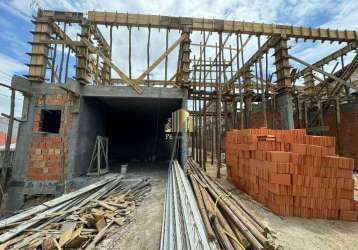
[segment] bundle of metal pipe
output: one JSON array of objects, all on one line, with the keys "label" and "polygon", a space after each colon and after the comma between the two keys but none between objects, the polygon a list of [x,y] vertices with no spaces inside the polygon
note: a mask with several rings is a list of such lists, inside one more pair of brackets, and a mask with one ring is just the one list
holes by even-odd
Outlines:
[{"label": "bundle of metal pipe", "polygon": [[270,233],[267,227],[254,216],[237,197],[230,194],[223,186],[200,169],[198,164],[192,159],[189,159],[186,166],[188,170],[189,176],[200,210],[205,226],[207,236],[211,239],[215,239],[219,242],[221,249],[275,249],[270,238]]},{"label": "bundle of metal pipe", "polygon": [[122,182],[122,176],[115,174],[106,175],[102,180],[34,207],[21,212],[15,215],[0,221],[0,249],[38,249],[36,248],[49,249],[77,248],[86,249],[94,249],[96,245],[106,234],[110,229],[113,224],[120,226],[130,223],[133,219],[135,208],[144,197],[150,190],[150,184],[149,179],[145,179],[135,182]]},{"label": "bundle of metal pipe", "polygon": [[169,170],[167,188],[165,198],[165,203],[163,217],[162,232],[160,250],[167,249],[218,249],[217,245],[214,241],[210,241],[205,233],[205,229],[195,197],[189,182],[178,162],[173,160]]}]

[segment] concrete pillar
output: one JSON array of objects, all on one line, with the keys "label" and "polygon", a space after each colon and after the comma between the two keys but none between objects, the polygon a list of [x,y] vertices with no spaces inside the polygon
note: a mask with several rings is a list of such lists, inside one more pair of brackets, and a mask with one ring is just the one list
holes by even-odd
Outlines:
[{"label": "concrete pillar", "polygon": [[287,91],[288,92],[281,91],[276,97],[277,108],[279,112],[280,116],[280,121],[281,129],[294,129],[293,107],[293,101],[292,95],[291,93]]},{"label": "concrete pillar", "polygon": [[293,104],[292,100],[293,100],[291,91],[292,81],[290,73],[291,66],[289,64],[287,38],[282,37],[279,42],[275,46],[275,60],[277,80],[277,108],[280,114],[281,129],[294,129],[294,121]]},{"label": "concrete pillar", "polygon": [[[24,202],[24,190],[26,173],[31,151],[32,131],[34,116],[35,96],[24,96],[23,106],[22,111],[22,115],[21,119],[25,121],[19,124],[18,134],[17,138],[22,138],[17,144],[15,154],[15,159],[14,166],[12,170],[12,174],[10,180],[8,184],[8,194],[12,194],[5,198],[5,202],[4,206],[6,210],[10,211],[14,211],[20,209]],[[12,85],[13,85],[18,81],[24,82],[24,84],[30,84],[26,79],[22,78],[13,78]]]},{"label": "concrete pillar", "polygon": [[[188,156],[188,134],[186,130],[185,129],[181,131],[181,164],[184,168],[184,164],[186,163]],[[184,89],[184,97],[182,101],[182,108],[186,110],[187,110],[188,106],[188,89]]]},{"label": "concrete pillar", "polygon": [[250,93],[245,94],[244,98],[245,110],[244,108],[245,114],[245,126],[246,128],[250,128],[251,127],[251,123],[252,105],[252,92],[248,92]]},{"label": "concrete pillar", "polygon": [[251,90],[252,86],[251,77],[251,73],[250,68],[246,68],[244,71],[243,75],[243,79],[244,97],[244,102],[245,106],[244,110],[245,124],[245,128],[250,128],[251,124],[252,105],[252,101],[253,91]]}]

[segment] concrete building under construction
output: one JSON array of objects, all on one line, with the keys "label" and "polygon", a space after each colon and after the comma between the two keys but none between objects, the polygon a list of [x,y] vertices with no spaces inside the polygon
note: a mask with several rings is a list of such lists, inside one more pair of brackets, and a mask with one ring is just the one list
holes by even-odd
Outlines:
[{"label": "concrete building under construction", "polygon": [[[11,90],[22,92],[24,96],[23,111],[19,127],[14,166],[10,174],[5,172],[8,193],[13,194],[6,204],[9,209],[18,209],[23,205],[25,197],[36,195],[58,195],[63,193],[71,181],[92,171],[99,174],[109,171],[119,171],[119,166],[132,161],[145,162],[165,161],[171,159],[173,143],[177,145],[177,157],[183,165],[191,155],[204,171],[208,163],[217,164],[217,177],[224,162],[224,140],[226,132],[233,129],[257,128],[288,129],[306,129],[309,135],[327,135],[336,137],[336,150],[339,155],[355,159],[355,169],[358,161],[358,135],[355,131],[358,125],[358,104],[357,100],[358,80],[358,31],[353,31],[199,18],[161,16],[110,12],[90,11],[86,13],[40,10],[34,20],[28,74],[24,76],[14,76],[11,83]],[[325,46],[334,46],[339,48],[315,62],[307,62],[295,56],[294,52],[301,49],[300,45],[309,42],[320,42]],[[139,74],[132,72],[132,54],[137,50],[132,45],[134,31],[142,33],[142,47],[146,47],[144,70]],[[118,57],[128,70],[121,69],[114,61],[114,37],[122,28],[128,36],[126,58]],[[152,30],[159,30],[165,45],[157,58],[150,54],[151,46],[159,46],[150,42]],[[152,73],[161,65],[160,77],[154,79]],[[175,67],[170,67],[168,61],[175,54]],[[9,118],[14,119],[13,108]],[[73,37],[73,28],[78,33]],[[174,42],[170,43],[169,34]]]}]

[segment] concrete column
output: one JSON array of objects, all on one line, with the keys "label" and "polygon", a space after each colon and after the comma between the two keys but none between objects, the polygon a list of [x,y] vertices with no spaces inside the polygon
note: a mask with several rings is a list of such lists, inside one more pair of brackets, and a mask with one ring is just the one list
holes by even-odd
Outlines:
[{"label": "concrete column", "polygon": [[[31,151],[32,131],[34,116],[35,96],[24,96],[23,106],[22,113],[22,120],[25,120],[19,124],[19,126],[17,138],[20,138],[17,143],[15,154],[15,159],[14,166],[12,170],[12,174],[10,180],[8,184],[8,194],[12,194],[5,198],[5,205],[6,210],[13,211],[19,209],[23,205],[24,199],[25,179]],[[13,81],[22,81],[26,84],[31,84],[25,79],[15,78],[18,80],[13,79],[12,86],[16,83]]]},{"label": "concrete column", "polygon": [[250,68],[246,68],[244,71],[243,76],[243,80],[244,80],[243,84],[244,92],[244,102],[245,106],[244,110],[245,124],[245,128],[250,128],[251,124],[252,103],[252,97],[253,93],[251,89],[252,87],[251,77],[251,73]]},{"label": "concrete column", "polygon": [[289,64],[287,38],[282,37],[279,42],[275,46],[275,61],[276,69],[278,94],[277,97],[277,108],[280,114],[281,129],[294,129],[294,118],[293,107],[292,94],[290,90],[292,85],[292,81],[290,73],[291,66]]},{"label": "concrete column", "polygon": [[[186,130],[182,130],[181,133],[181,164],[184,168],[184,164],[186,163],[188,156],[188,134]],[[182,101],[182,108],[186,110],[187,110],[188,106],[188,89],[184,89],[184,97]]]},{"label": "concrete column", "polygon": [[245,114],[245,126],[246,128],[250,128],[251,127],[251,123],[252,105],[252,93],[250,92],[246,94],[245,94],[244,98],[245,110],[244,108]]},{"label": "concrete column", "polygon": [[281,129],[294,129],[293,107],[293,103],[292,98],[293,100],[291,93],[287,91],[281,91],[276,97],[276,101],[278,110],[280,115],[280,121]]}]

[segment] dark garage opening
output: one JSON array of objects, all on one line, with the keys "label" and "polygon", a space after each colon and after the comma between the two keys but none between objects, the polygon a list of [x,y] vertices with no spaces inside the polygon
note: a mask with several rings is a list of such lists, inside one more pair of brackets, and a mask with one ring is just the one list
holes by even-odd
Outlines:
[{"label": "dark garage opening", "polygon": [[[101,135],[109,138],[109,154],[110,170],[117,171],[121,164],[135,162],[139,163],[162,162],[170,160],[172,144],[172,139],[168,140],[165,134],[165,126],[171,116],[171,113],[182,107],[182,99],[134,98],[104,98],[86,97],[81,104],[80,119],[80,142],[78,146],[80,150],[79,165],[85,166],[84,162],[89,162],[92,152],[96,136]],[[77,170],[83,173],[84,166],[81,170]]]}]

